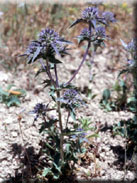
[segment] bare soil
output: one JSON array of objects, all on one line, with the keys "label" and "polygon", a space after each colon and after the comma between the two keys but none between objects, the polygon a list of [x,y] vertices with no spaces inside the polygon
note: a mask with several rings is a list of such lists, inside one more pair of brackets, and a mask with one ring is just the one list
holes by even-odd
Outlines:
[{"label": "bare soil", "polygon": [[[91,87],[93,94],[98,95],[92,100],[86,98],[84,92],[82,95],[86,102],[86,106],[82,107],[77,111],[78,117],[87,117],[92,121],[94,126],[98,128],[99,133],[99,137],[90,139],[90,143],[86,145],[88,149],[87,153],[81,159],[76,166],[75,175],[75,179],[80,180],[100,180],[102,181],[115,180],[131,182],[136,180],[136,164],[135,157],[130,152],[125,163],[125,149],[126,143],[125,139],[120,136],[113,136],[112,129],[114,124],[116,124],[122,119],[127,119],[133,115],[131,113],[122,111],[116,112],[106,112],[100,108],[99,103],[103,90],[112,86],[117,78],[118,72],[114,69],[111,61],[112,55],[116,51],[112,48],[109,47],[110,53],[106,47],[101,54],[98,53],[95,57],[95,62],[93,65],[92,72],[95,76],[93,82],[89,84],[89,80],[90,72],[86,62],[73,83],[83,92],[84,87]],[[49,101],[48,90],[43,88],[41,84],[42,79],[46,76],[42,75],[36,78],[34,76],[38,68],[39,64],[30,65],[24,68],[24,64],[20,64],[16,72],[12,73],[4,70],[0,70],[0,77],[1,85],[3,88],[9,84],[15,84],[18,88],[22,88],[26,90],[27,94],[25,97],[21,98],[21,105],[18,107],[14,106],[7,108],[5,104],[0,103],[0,178],[0,182],[12,182],[16,183],[28,181],[26,179],[31,173],[33,178],[36,172],[36,168],[38,163],[40,146],[39,143],[42,137],[39,133],[39,128],[40,120],[34,126],[33,122],[34,116],[30,112],[37,103],[45,102],[45,104]],[[77,67],[81,60],[81,53],[77,49],[72,52],[72,57],[65,57],[63,64],[59,65],[58,71],[60,76],[60,80],[64,82],[71,77],[72,74]],[[122,51],[120,55],[125,59]],[[75,59],[77,55],[77,59]]]}]

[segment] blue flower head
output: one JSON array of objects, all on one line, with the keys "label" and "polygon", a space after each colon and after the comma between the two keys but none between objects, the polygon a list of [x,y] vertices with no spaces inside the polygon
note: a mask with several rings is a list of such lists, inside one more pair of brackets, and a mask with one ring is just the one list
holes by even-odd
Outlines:
[{"label": "blue flower head", "polygon": [[132,41],[127,44],[122,40],[121,41],[122,44],[125,49],[126,50],[132,54],[132,55],[136,54],[137,46],[137,39],[135,38],[131,40]]},{"label": "blue flower head", "polygon": [[36,104],[32,112],[32,113],[36,114],[35,119],[34,117],[34,121],[37,121],[38,117],[41,115],[45,116],[46,114],[47,109],[48,105],[47,106],[41,103],[37,103],[39,104]]},{"label": "blue flower head", "polygon": [[99,23],[107,25],[108,23],[113,22],[111,23],[116,22],[116,19],[114,18],[114,14],[110,12],[102,12],[104,13],[99,12],[98,8],[96,7],[87,7],[89,8],[85,8],[82,13],[81,16],[82,17],[73,22],[71,26],[69,27],[72,27],[77,24],[81,22],[87,23],[91,25],[92,28],[96,28],[96,25],[101,24]]},{"label": "blue flower head", "polygon": [[96,33],[97,37],[104,38],[106,37],[106,31],[104,26],[98,26],[96,29]]},{"label": "blue flower head", "polygon": [[117,21],[116,20],[113,13],[111,12],[105,11],[107,12],[103,12],[102,14],[102,18],[103,17],[106,23],[107,24],[111,22],[113,23]]},{"label": "blue flower head", "polygon": [[68,107],[71,108],[77,108],[80,104],[84,104],[84,103],[81,98],[78,92],[74,89],[69,89],[65,91],[63,95],[59,100]]},{"label": "blue flower head", "polygon": [[98,12],[99,14],[98,9],[99,8],[93,7],[89,7],[85,9],[84,9],[82,13],[82,19],[88,21],[89,21],[99,18]]},{"label": "blue flower head", "polygon": [[65,40],[59,36],[60,35],[53,30],[48,28],[41,31],[38,36],[38,40],[32,41],[28,47],[25,53],[22,55],[20,56],[26,56],[28,59],[28,63],[32,63],[38,59],[41,58],[45,59],[48,58],[52,57],[52,59],[55,55],[56,54],[63,56],[63,55],[68,54],[67,51],[66,45],[72,43],[70,42]]}]

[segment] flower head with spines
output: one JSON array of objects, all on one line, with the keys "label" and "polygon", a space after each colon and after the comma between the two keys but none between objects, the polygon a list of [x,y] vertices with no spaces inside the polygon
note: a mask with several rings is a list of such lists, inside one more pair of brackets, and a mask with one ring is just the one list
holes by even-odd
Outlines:
[{"label": "flower head with spines", "polygon": [[38,36],[38,40],[32,41],[28,47],[25,53],[22,55],[20,56],[24,56],[28,57],[28,63],[32,63],[38,59],[41,58],[45,59],[50,58],[54,58],[56,54],[63,56],[64,55],[68,54],[67,51],[66,45],[72,43],[70,42],[65,40],[61,37],[60,37],[58,33],[57,33],[52,29],[51,29],[48,28],[41,31]]},{"label": "flower head with spines", "polygon": [[112,23],[116,22],[116,20],[113,13],[108,11],[102,13],[102,17],[103,17],[106,24],[109,24],[111,21]]},{"label": "flower head with spines", "polygon": [[84,10],[82,13],[82,19],[88,22],[91,22],[93,25],[94,27],[96,22],[99,18],[99,15],[98,8],[94,7],[89,7],[85,9]]},{"label": "flower head with spines", "polygon": [[106,32],[105,27],[100,25],[100,27],[99,25],[96,29],[96,36],[100,38],[106,38]]},{"label": "flower head with spines", "polygon": [[74,89],[69,89],[65,91],[62,97],[58,99],[61,103],[65,104],[65,106],[72,109],[73,108],[77,108],[78,107],[82,104],[84,104],[84,103],[81,98],[78,92]]},{"label": "flower head with spines", "polygon": [[97,25],[101,23],[101,24],[108,25],[110,21],[111,23],[116,22],[116,19],[114,18],[114,14],[110,12],[102,12],[104,13],[99,12],[98,8],[96,7],[87,7],[89,8],[85,8],[82,13],[81,18],[80,18],[73,22],[71,26],[69,27],[72,27],[76,25],[77,24],[82,22],[87,23],[91,25],[91,27],[96,28]]},{"label": "flower head with spines", "polygon": [[34,121],[38,121],[36,120],[38,119],[40,115],[45,116],[46,114],[47,109],[48,105],[45,105],[41,103],[37,103],[39,104],[36,104],[32,112],[32,113],[36,114],[35,119],[34,117]]},{"label": "flower head with spines", "polygon": [[132,39],[127,45],[122,39],[121,42],[126,51],[128,51],[131,55],[134,60],[137,60],[137,52],[136,54],[137,48],[137,38],[133,38],[135,39]]}]

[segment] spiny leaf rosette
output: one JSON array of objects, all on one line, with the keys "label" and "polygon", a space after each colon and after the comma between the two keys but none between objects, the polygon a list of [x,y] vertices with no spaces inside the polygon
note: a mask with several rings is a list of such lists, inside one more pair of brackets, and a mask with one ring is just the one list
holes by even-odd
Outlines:
[{"label": "spiny leaf rosette", "polygon": [[66,45],[72,43],[70,42],[65,40],[59,36],[60,35],[53,30],[48,28],[41,31],[38,36],[38,40],[35,40],[31,42],[26,51],[22,56],[26,56],[28,59],[28,64],[35,62],[36,60],[40,58],[46,59],[48,58],[51,63],[53,58],[53,60],[55,59],[55,55],[57,54],[62,56],[68,54],[67,51]]}]

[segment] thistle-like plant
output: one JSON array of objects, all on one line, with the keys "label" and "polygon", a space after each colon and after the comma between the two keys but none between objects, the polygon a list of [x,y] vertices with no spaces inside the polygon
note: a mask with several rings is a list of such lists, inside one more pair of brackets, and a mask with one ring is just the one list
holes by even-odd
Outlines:
[{"label": "thistle-like plant", "polygon": [[[40,131],[41,133],[45,133],[47,134],[45,143],[44,148],[45,146],[46,157],[44,161],[52,161],[52,164],[48,164],[48,168],[46,167],[43,172],[43,176],[52,177],[57,180],[63,173],[63,170],[69,165],[69,161],[73,160],[74,164],[77,160],[77,153],[81,151],[81,143],[79,146],[79,141],[74,139],[74,134],[76,138],[83,137],[83,130],[78,130],[81,129],[79,123],[72,123],[72,120],[69,119],[71,115],[76,122],[76,109],[82,105],[85,105],[81,98],[80,94],[77,90],[71,83],[82,66],[88,54],[89,49],[92,43],[95,48],[94,50],[96,51],[97,47],[102,45],[107,37],[105,31],[105,26],[107,26],[109,22],[115,22],[115,19],[112,13],[108,12],[100,13],[97,7],[87,7],[82,13],[81,18],[76,20],[70,27],[72,27],[78,23],[83,22],[88,23],[88,28],[84,28],[80,35],[77,38],[79,39],[79,43],[83,42],[85,39],[88,43],[88,45],[82,60],[78,68],[71,78],[66,83],[61,83],[58,77],[58,70],[57,66],[62,62],[58,59],[68,54],[68,44],[71,44],[71,42],[64,39],[57,33],[53,30],[48,28],[41,31],[39,35],[38,34],[38,39],[31,42],[26,51],[22,56],[26,56],[29,65],[39,60],[41,67],[37,73],[36,76],[42,72],[46,72],[46,79],[44,79],[43,83],[45,87],[49,87],[49,93],[51,97],[55,103],[56,109],[50,108],[50,103],[46,105],[42,103],[37,104],[32,111],[35,115],[34,122],[41,118],[42,121]],[[62,108],[67,111],[68,114],[64,124],[62,119]],[[56,110],[58,115],[59,116],[50,116],[49,111],[51,110]]]},{"label": "thistle-like plant", "polygon": [[[50,109],[49,104],[45,105],[46,104],[40,103],[36,104],[36,105],[32,111],[35,115],[34,122],[35,122],[40,118],[42,121],[40,131],[40,133],[47,133],[47,141],[44,146],[48,152],[48,159],[54,161],[50,169],[45,168],[43,172],[43,176],[52,176],[52,171],[57,174],[53,176],[56,180],[62,173],[64,167],[68,166],[68,161],[73,160],[75,163],[76,159],[76,153],[78,149],[74,147],[76,147],[76,142],[72,141],[71,143],[71,136],[77,131],[73,128],[71,129],[68,127],[69,117],[71,115],[75,116],[75,110],[83,103],[80,95],[75,88],[70,85],[66,85],[59,82],[58,75],[57,64],[62,62],[56,58],[56,55],[63,56],[67,54],[67,45],[71,43],[70,41],[67,41],[60,37],[58,33],[53,30],[48,28],[41,31],[39,35],[37,40],[32,41],[28,47],[25,53],[20,56],[25,56],[28,60],[28,64],[31,64],[37,61],[41,62],[41,67],[36,75],[38,75],[42,72],[46,72],[46,79],[44,79],[43,83],[45,87],[49,87],[50,93],[49,91],[51,97],[56,104],[57,107],[56,110],[59,116],[48,116],[48,112],[55,109]],[[68,116],[66,121],[66,125],[63,125],[62,120],[62,115],[61,108],[64,107],[68,112]],[[56,163],[52,158],[54,158],[53,153],[53,148],[55,148],[54,154],[56,159]],[[68,136],[70,138],[65,138]],[[72,149],[73,146],[73,151]]]},{"label": "thistle-like plant", "polygon": [[122,39],[121,42],[125,50],[129,53],[129,57],[127,60],[127,64],[126,64],[124,69],[119,73],[119,77],[122,74],[130,74],[132,77],[133,88],[134,88],[133,92],[132,97],[128,98],[128,106],[127,106],[134,115],[134,118],[126,121],[120,121],[114,128],[114,132],[117,133],[118,133],[126,137],[128,142],[129,142],[129,145],[133,144],[133,147],[136,147],[137,145],[137,138],[136,140],[137,134],[137,51],[136,53],[137,47],[137,39],[135,38],[134,38],[127,45]]},{"label": "thistle-like plant", "polygon": [[118,111],[125,110],[125,109],[129,110],[128,107],[128,99],[130,95],[131,91],[130,93],[131,88],[128,83],[129,82],[127,82],[123,79],[119,80],[117,80],[111,89],[106,89],[103,91],[102,98],[100,102],[101,108],[102,106],[105,110],[110,111]]},{"label": "thistle-like plant", "polygon": [[[79,36],[77,36],[79,43],[82,43],[83,41],[87,41],[88,43],[87,47],[84,54],[83,58],[78,68],[72,77],[67,83],[68,84],[73,80],[79,71],[85,61],[89,51],[90,47],[93,47],[93,54],[91,55],[95,55],[97,48],[105,45],[104,42],[108,37],[105,32],[106,32],[105,29],[109,24],[110,23],[116,22],[116,18],[115,20],[114,15],[112,12],[103,12],[101,13],[97,7],[89,7],[84,9],[81,15],[81,17],[76,20],[71,24],[70,28],[78,24],[79,23],[84,23],[88,25],[88,27],[85,27],[82,31]],[[93,61],[93,58],[92,59]]]}]

